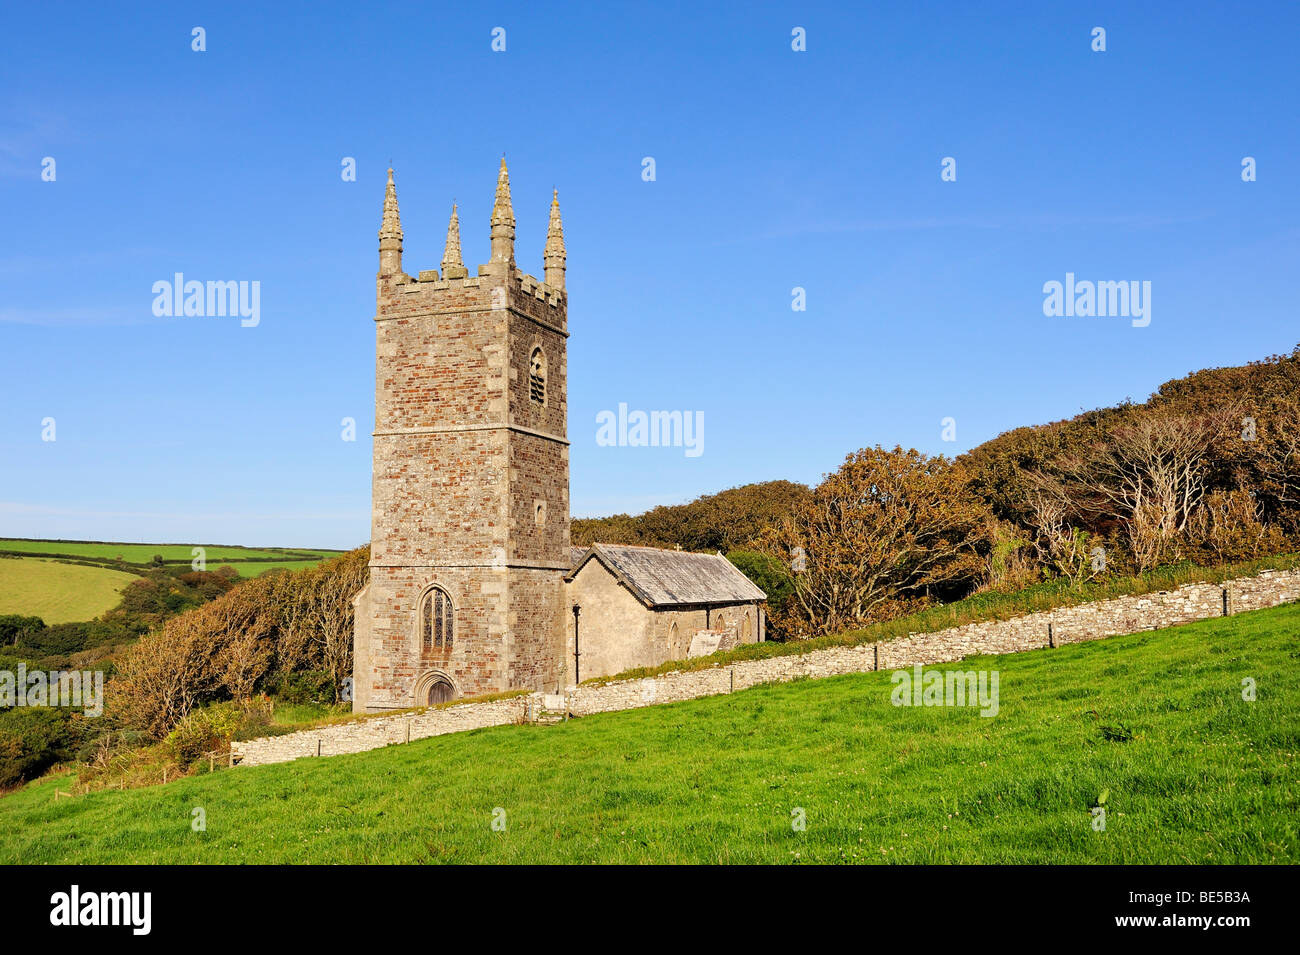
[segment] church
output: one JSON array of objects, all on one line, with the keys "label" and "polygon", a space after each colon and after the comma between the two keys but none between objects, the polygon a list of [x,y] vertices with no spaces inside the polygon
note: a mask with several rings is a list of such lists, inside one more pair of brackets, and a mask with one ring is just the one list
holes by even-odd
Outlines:
[{"label": "church", "polygon": [[403,272],[401,223],[392,168],[388,173],[379,238],[370,582],[355,596],[353,711],[378,712],[514,690],[561,692],[576,682],[765,639],[764,593],[721,555],[602,544],[584,550],[570,547],[566,254],[557,192],[553,193],[540,280],[515,266],[515,225],[507,167],[502,158],[490,222],[490,258],[471,275],[462,258],[458,209],[453,205],[440,269]]}]

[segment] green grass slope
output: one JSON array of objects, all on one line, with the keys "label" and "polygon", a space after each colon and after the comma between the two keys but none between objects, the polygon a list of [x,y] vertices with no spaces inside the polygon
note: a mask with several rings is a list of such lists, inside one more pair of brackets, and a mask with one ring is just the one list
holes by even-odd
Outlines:
[{"label": "green grass slope", "polygon": [[91,620],[115,606],[119,602],[121,590],[138,577],[133,574],[99,567],[68,564],[36,558],[0,558],[0,614],[38,615],[46,624]]},{"label": "green grass slope", "polygon": [[[65,781],[51,778],[0,799],[0,862],[319,862],[759,862],[1296,863],[1300,800],[1296,759],[1300,746],[1300,605],[1053,650],[964,661],[941,669],[998,669],[1001,712],[986,719],[974,708],[894,707],[888,672],[762,687],[728,696],[585,718],[552,727],[505,727],[448,736],[361,754],[218,772],[148,789],[56,798]],[[1089,810],[1106,790],[1106,831],[1093,831]],[[1246,676],[1257,681],[1257,701],[1241,699]],[[206,814],[206,831],[190,828],[196,807]],[[807,829],[795,831],[791,814],[803,810]]]}]

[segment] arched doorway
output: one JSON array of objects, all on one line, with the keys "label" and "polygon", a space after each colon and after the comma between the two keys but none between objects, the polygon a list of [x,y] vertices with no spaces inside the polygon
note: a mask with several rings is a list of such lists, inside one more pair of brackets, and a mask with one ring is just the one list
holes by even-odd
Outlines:
[{"label": "arched doorway", "polygon": [[451,701],[457,698],[459,694],[455,685],[450,677],[444,672],[437,670],[430,670],[421,675],[414,688],[414,706],[430,706]]},{"label": "arched doorway", "polygon": [[444,678],[437,678],[428,688],[427,705],[435,705],[441,703],[448,702],[454,698],[455,690],[451,683]]}]

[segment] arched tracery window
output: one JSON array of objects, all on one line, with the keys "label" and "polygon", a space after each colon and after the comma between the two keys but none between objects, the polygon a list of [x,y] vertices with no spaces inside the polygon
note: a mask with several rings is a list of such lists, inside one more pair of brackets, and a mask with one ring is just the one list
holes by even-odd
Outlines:
[{"label": "arched tracery window", "polygon": [[420,623],[423,649],[427,651],[435,649],[448,649],[452,647],[454,632],[454,616],[452,603],[448,594],[440,588],[434,587],[425,593],[421,603]]}]

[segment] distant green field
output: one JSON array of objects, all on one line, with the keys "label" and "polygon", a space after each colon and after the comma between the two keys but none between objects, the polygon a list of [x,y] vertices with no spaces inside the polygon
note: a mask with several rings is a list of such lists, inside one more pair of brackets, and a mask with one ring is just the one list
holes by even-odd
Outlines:
[{"label": "distant green field", "polygon": [[[987,719],[976,708],[891,706],[891,673],[882,672],[758,687],[729,695],[577,719],[553,726],[511,726],[454,734],[358,754],[252,768],[220,769],[158,787],[55,798],[76,780],[54,776],[0,798],[0,863],[730,863],[1286,863],[1300,862],[1300,670],[1297,665],[1300,604],[1153,632],[941,666],[938,670],[997,670],[1000,674],[999,713]],[[205,810],[206,832],[190,829],[195,807]],[[1091,809],[1104,801],[1105,831],[1097,831]],[[1257,699],[1243,700],[1244,678],[1255,681]]]},{"label": "distant green field", "polygon": [[[264,561],[253,562],[233,560],[225,560],[209,561],[208,570],[227,565],[234,567],[241,577],[250,577],[259,575],[273,569],[301,570],[313,567],[320,563],[321,559],[302,560]],[[325,559],[333,555],[326,555]]]},{"label": "distant green field", "polygon": [[179,561],[187,563],[193,559],[192,548],[203,545],[208,563],[230,563],[257,558],[288,560],[318,560],[339,555],[340,551],[308,549],[250,548],[227,545],[156,544],[9,539],[0,539],[0,552],[17,552],[47,555],[60,555],[115,560],[119,558],[129,563],[146,564],[159,554],[168,562]]},{"label": "distant green field", "polygon": [[38,616],[47,624],[92,620],[117,604],[122,589],[137,577],[133,574],[99,567],[72,565],[36,558],[0,558],[0,614],[17,614]]},{"label": "distant green field", "polygon": [[[154,544],[42,540],[0,539],[0,612],[40,616],[47,624],[91,620],[117,604],[120,590],[134,578],[130,570],[144,571],[157,554],[171,570],[188,569],[194,559],[193,548],[202,545],[208,571],[229,564],[243,577],[256,576],[273,569],[301,570],[339,555],[342,551],[282,548],[249,548],[225,545]],[[94,566],[69,561],[89,562]]]}]

